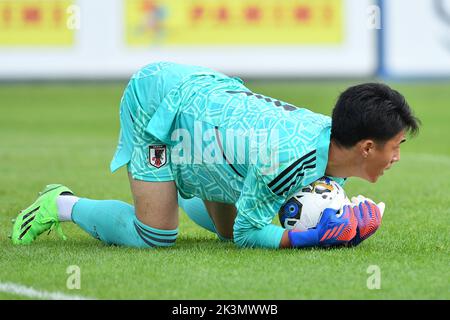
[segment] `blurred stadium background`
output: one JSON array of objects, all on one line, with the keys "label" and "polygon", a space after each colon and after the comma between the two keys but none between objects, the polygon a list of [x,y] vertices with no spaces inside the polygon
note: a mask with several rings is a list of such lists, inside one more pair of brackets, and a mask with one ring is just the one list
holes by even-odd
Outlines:
[{"label": "blurred stadium background", "polygon": [[227,0],[38,0],[0,0],[0,80],[65,79],[95,79],[128,78],[135,70],[152,61],[165,60],[208,66],[232,74],[248,77],[292,77],[296,78],[367,77],[379,76],[401,78],[448,77],[450,72],[450,5],[448,0],[392,0],[384,1],[362,0]]},{"label": "blurred stadium background", "polygon": [[[10,283],[47,291],[74,294],[67,284],[67,267],[74,264],[81,267],[84,281],[78,295],[100,298],[210,299],[389,298],[449,298],[448,246],[449,242],[450,138],[450,0],[60,0],[0,0],[0,248],[0,299],[43,297],[24,294],[20,288],[4,285]],[[404,161],[375,186],[357,180],[349,182],[346,191],[384,200],[392,213],[385,218],[383,230],[360,248],[353,250],[278,252],[236,250],[233,245],[216,242],[213,236],[182,217],[177,247],[153,255],[137,250],[106,247],[69,224],[63,226],[70,238],[62,248],[56,235],[44,237],[27,249],[13,247],[7,238],[10,228],[9,220],[47,183],[63,182],[85,197],[119,199],[132,203],[124,174],[109,175],[108,164],[115,149],[119,123],[118,108],[122,91],[132,73],[148,63],[161,60],[207,66],[244,79],[252,90],[327,114],[339,93],[349,85],[369,80],[386,82],[403,93],[425,126],[419,138],[404,146]],[[383,271],[382,290],[369,290],[365,283],[369,264],[380,265]],[[295,286],[286,265],[298,265]],[[323,273],[333,274],[340,269],[340,276],[323,280]]]}]

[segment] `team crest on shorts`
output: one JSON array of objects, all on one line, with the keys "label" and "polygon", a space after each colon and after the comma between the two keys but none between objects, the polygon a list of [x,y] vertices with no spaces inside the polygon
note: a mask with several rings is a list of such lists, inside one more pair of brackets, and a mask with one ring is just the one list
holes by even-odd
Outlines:
[{"label": "team crest on shorts", "polygon": [[153,166],[157,168],[159,168],[165,165],[166,163],[166,146],[164,145],[153,145],[149,146],[149,163]]}]

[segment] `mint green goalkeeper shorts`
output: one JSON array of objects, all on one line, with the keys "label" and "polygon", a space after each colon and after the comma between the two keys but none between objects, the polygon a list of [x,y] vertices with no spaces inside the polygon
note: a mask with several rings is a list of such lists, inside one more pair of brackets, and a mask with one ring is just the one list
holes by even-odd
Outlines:
[{"label": "mint green goalkeeper shorts", "polygon": [[145,131],[149,122],[164,98],[171,90],[180,86],[186,78],[196,72],[203,70],[202,67],[189,66],[166,62],[158,62],[146,66],[134,74],[128,84],[121,99],[120,110],[120,131],[117,149],[110,165],[110,169],[113,173],[125,164],[134,179],[154,182],[175,180],[170,163],[170,147]]}]

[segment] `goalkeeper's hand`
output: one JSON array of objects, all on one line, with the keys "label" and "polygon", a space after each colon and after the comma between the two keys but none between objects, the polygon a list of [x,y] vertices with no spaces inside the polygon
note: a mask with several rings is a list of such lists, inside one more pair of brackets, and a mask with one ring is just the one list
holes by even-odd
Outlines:
[{"label": "goalkeeper's hand", "polygon": [[341,216],[337,217],[337,210],[331,209],[329,208],[324,210],[323,214],[318,224],[315,228],[305,231],[291,230],[287,233],[292,247],[300,248],[320,246],[321,247],[327,247],[332,246],[345,245],[356,236],[357,221],[352,211],[352,205],[345,205],[343,208],[343,212]]},{"label": "goalkeeper's hand", "polygon": [[372,200],[361,195],[360,195],[351,199],[354,206],[352,209],[356,218],[358,222],[357,230],[356,231],[356,235],[349,243],[350,246],[356,246],[369,237],[374,234],[381,224],[382,218],[385,208],[385,204],[381,202],[377,204]]}]

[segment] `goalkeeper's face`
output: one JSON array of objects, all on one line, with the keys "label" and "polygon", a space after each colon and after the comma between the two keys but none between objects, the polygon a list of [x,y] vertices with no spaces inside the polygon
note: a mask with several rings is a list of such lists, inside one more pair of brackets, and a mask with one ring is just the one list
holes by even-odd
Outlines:
[{"label": "goalkeeper's face", "polygon": [[405,141],[405,132],[401,131],[400,133],[383,143],[379,143],[369,140],[362,149],[363,161],[363,172],[364,178],[371,182],[376,182],[380,176],[384,174],[384,171],[389,169],[394,163],[400,161],[400,144]]}]

